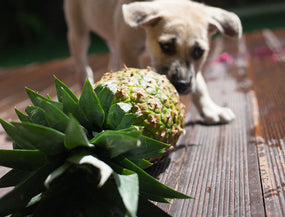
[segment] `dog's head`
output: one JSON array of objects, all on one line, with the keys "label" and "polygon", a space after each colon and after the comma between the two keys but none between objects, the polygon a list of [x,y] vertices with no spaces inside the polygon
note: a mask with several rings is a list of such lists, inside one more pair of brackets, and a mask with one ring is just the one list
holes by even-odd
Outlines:
[{"label": "dog's head", "polygon": [[132,27],[141,27],[145,28],[147,34],[146,45],[152,61],[152,65],[159,73],[167,75],[168,79],[172,82],[178,91],[183,94],[192,90],[195,86],[195,76],[205,61],[209,52],[210,38],[217,30],[227,36],[235,38],[241,38],[242,30],[240,19],[235,14],[219,8],[212,7],[186,0],[175,1],[165,0],[157,0],[150,2],[137,2],[123,5],[123,14],[126,23]]}]

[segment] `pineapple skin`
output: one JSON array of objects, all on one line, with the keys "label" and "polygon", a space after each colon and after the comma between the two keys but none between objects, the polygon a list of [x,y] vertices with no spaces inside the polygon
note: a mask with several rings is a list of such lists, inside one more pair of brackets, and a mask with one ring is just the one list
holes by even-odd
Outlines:
[{"label": "pineapple skin", "polygon": [[174,146],[176,143],[179,137],[184,131],[185,108],[184,104],[180,101],[180,97],[174,86],[170,82],[165,75],[161,75],[151,70],[151,68],[144,69],[130,68],[125,67],[123,70],[115,72],[108,72],[97,82],[95,86],[103,83],[107,85],[112,84],[117,84],[118,86],[113,102],[114,103],[122,102],[131,104],[132,106],[131,113],[136,113],[141,115],[135,123],[135,125],[144,127],[143,131],[143,135],[147,136]]}]

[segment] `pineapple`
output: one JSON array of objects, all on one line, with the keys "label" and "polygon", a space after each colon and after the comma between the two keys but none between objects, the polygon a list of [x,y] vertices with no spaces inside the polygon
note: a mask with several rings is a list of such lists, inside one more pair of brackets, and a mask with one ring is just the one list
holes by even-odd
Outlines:
[{"label": "pineapple", "polygon": [[118,87],[114,99],[114,103],[122,102],[129,103],[132,107],[130,112],[142,115],[136,120],[135,125],[144,126],[143,135],[145,135],[171,145],[175,145],[179,137],[183,131],[185,111],[184,110],[185,106],[180,101],[179,95],[174,87],[164,75],[160,75],[156,73],[149,68],[144,70],[140,69],[130,68],[125,67],[124,70],[113,73],[106,73],[99,82],[98,81],[96,87],[101,87],[102,84],[111,85],[118,85]]},{"label": "pineapple", "polygon": [[[180,133],[184,114],[179,115],[183,110],[174,111],[172,106],[181,107],[176,102],[162,106],[176,118],[171,117],[172,123],[168,123],[163,113],[158,121],[165,124],[166,130],[156,126],[152,129],[148,118],[152,111],[145,113],[142,106],[137,109],[136,103],[123,94],[126,89],[123,89],[124,83],[108,83],[105,76],[101,82],[94,89],[88,80],[85,84],[79,99],[66,85],[55,77],[55,83],[58,101],[53,100],[49,97],[45,97],[27,88],[27,93],[33,105],[26,107],[25,113],[15,110],[20,121],[10,123],[0,119],[1,124],[14,143],[14,150],[0,150],[0,166],[13,168],[0,179],[0,188],[16,186],[0,199],[0,215],[44,217],[55,216],[65,217],[104,216],[151,216],[169,216],[150,201],[168,203],[167,198],[176,198],[185,199],[190,197],[164,185],[142,170],[152,165],[147,159],[163,154],[169,146],[165,142],[173,144]],[[151,72],[150,76],[157,82],[163,82]],[[139,70],[131,69],[136,74]],[[155,95],[145,96],[150,99]],[[169,92],[174,91],[171,85]],[[136,87],[128,87],[134,91]],[[138,100],[141,106],[143,100]],[[164,102],[164,95],[160,99]]]}]

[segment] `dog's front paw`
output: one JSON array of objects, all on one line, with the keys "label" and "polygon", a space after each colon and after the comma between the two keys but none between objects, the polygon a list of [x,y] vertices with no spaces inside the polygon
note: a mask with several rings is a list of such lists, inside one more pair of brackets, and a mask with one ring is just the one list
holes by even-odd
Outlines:
[{"label": "dog's front paw", "polygon": [[207,124],[223,124],[228,123],[234,120],[235,119],[235,115],[231,109],[226,107],[222,107],[217,105],[212,105],[211,107],[203,108],[201,112],[201,116],[204,118],[204,122]]}]

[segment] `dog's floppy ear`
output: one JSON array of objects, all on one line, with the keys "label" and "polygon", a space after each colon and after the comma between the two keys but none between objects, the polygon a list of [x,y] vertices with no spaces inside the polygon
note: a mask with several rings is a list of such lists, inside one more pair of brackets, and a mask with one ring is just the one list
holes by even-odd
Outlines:
[{"label": "dog's floppy ear", "polygon": [[127,24],[132,27],[145,26],[153,26],[158,23],[161,18],[158,8],[153,4],[151,4],[148,2],[134,2],[136,3],[124,4],[122,7],[124,19]]},{"label": "dog's floppy ear", "polygon": [[230,37],[237,38],[241,38],[242,34],[242,27],[241,22],[238,16],[235,14],[219,8],[213,7],[207,7],[207,12],[210,17],[209,18],[209,30],[210,32],[214,32],[217,30],[221,32],[223,34]]}]

